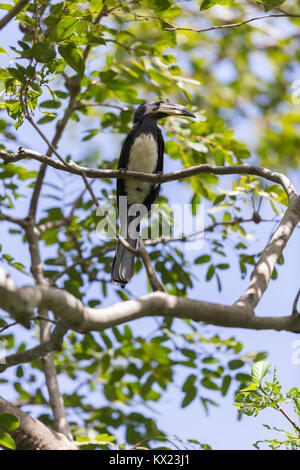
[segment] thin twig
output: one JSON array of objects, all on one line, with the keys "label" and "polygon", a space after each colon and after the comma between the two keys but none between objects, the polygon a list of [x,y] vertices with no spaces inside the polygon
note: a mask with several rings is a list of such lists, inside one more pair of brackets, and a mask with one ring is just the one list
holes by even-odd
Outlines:
[{"label": "thin twig", "polygon": [[150,256],[145,248],[145,244],[141,238],[139,242],[140,246],[139,253],[140,251],[140,256],[143,262],[153,291],[158,291],[165,292],[164,288],[160,282],[154,269],[151,260]]},{"label": "thin twig", "polygon": [[122,111],[128,111],[130,108],[127,106],[121,106],[113,104],[107,103],[88,102],[83,102],[81,101],[76,104],[76,109],[81,109],[85,107],[104,107],[116,109]]},{"label": "thin twig", "polygon": [[[262,385],[260,385],[259,390],[266,396],[267,396],[270,401],[275,404],[275,410],[276,410],[283,414],[284,417],[291,423],[294,428],[298,433],[300,436],[300,429],[299,427],[294,421],[286,412],[283,408],[282,405],[276,404],[275,400],[272,397],[270,392],[265,391]],[[274,373],[275,375],[275,370]]]},{"label": "thin twig", "polygon": [[285,417],[292,425],[298,433],[300,437],[300,429],[298,425],[295,422],[285,411],[282,407],[283,406],[277,406],[276,409],[285,416]]},{"label": "thin twig", "polygon": [[49,279],[49,285],[52,286],[56,283],[56,281],[60,278],[65,274],[66,274],[77,266],[83,264],[85,264],[93,259],[105,254],[115,249],[113,247],[109,247],[102,250],[101,253],[96,254],[92,254],[84,258],[80,258],[67,267],[63,270],[53,276]]},{"label": "thin twig", "polygon": [[7,329],[11,327],[17,325],[15,324],[19,324],[18,320],[17,322],[16,320],[15,322],[8,324],[4,326],[0,329],[0,333],[1,333]]},{"label": "thin twig", "polygon": [[21,226],[24,227],[28,224],[27,220],[14,217],[7,215],[2,213],[1,215],[0,213],[0,220],[5,221],[7,221]]},{"label": "thin twig", "polygon": [[177,26],[166,28],[165,29],[169,31],[188,31],[198,33],[207,32],[207,31],[237,27],[247,24],[254,21],[275,17],[285,17],[300,18],[300,15],[294,14],[290,14],[284,13],[286,14],[274,14],[264,15],[248,19],[240,22],[228,24],[217,25],[206,28],[201,29],[193,28],[181,27]]},{"label": "thin twig", "polygon": [[228,226],[232,226],[244,223],[248,223],[252,222],[256,223],[265,222],[274,222],[274,219],[260,219],[259,221],[254,217],[245,219],[241,218],[237,218],[231,221],[216,222],[200,230],[186,235],[184,232],[181,236],[175,237],[163,237],[152,239],[147,240],[144,242],[146,246],[154,246],[160,243],[165,244],[171,242],[178,242],[176,241],[186,242],[198,235],[202,233],[209,232],[213,232],[216,227],[222,226],[224,227]]},{"label": "thin twig", "polygon": [[42,315],[37,315],[31,320],[39,320],[46,321],[55,325],[58,323],[57,320],[53,320],[49,318],[46,315],[46,317]]},{"label": "thin twig", "polygon": [[64,336],[68,330],[64,324],[60,320],[57,324],[48,341],[46,341],[28,350],[20,351],[5,357],[0,365],[0,371],[3,371],[12,366],[23,363],[30,362],[40,357],[43,357],[53,351],[57,351],[61,350]]},{"label": "thin twig", "polygon": [[48,139],[46,136],[35,123],[34,121],[28,113],[26,117],[26,118],[38,133],[48,146],[49,150],[50,148],[53,154],[54,153],[61,162],[65,165],[66,163],[62,157],[59,154],[53,145]]}]

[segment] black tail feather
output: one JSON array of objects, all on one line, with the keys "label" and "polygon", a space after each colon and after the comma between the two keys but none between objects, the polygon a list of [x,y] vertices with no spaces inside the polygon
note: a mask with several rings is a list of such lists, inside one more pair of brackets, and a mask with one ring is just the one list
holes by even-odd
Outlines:
[{"label": "black tail feather", "polygon": [[[123,287],[132,279],[134,274],[134,270],[135,254],[130,251],[118,240],[116,252],[112,267],[112,281],[119,284]],[[127,233],[127,229],[124,233],[123,229],[126,225],[126,229],[132,221],[137,218],[129,216],[127,224],[121,223],[121,227],[122,227],[120,232],[127,242],[132,248],[137,249],[138,245],[138,236],[140,228],[139,223],[135,230],[135,239],[131,238]]]},{"label": "black tail feather", "polygon": [[[116,283],[120,284],[123,288],[133,277],[134,273],[134,269],[135,255],[131,252],[118,240],[116,252],[112,267],[112,280]],[[134,240],[127,238],[126,240],[132,248],[137,249],[138,240]]]}]

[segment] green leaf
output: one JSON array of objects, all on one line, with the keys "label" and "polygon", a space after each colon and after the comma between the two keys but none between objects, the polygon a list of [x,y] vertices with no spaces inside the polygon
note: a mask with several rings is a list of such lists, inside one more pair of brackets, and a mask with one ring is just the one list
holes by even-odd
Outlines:
[{"label": "green leaf", "polygon": [[234,370],[240,368],[244,366],[244,362],[241,360],[232,360],[230,361],[229,361],[228,365],[230,370]]},{"label": "green leaf", "polygon": [[169,0],[150,0],[149,2],[149,6],[155,11],[160,12],[165,10],[171,7],[171,2],[170,4]]},{"label": "green leaf", "polygon": [[182,391],[184,392],[188,392],[190,388],[192,388],[193,387],[195,382],[197,378],[194,374],[191,374],[186,380],[183,385],[182,387]]},{"label": "green leaf", "polygon": [[58,50],[61,55],[65,60],[69,66],[75,70],[79,75],[79,76],[83,77],[85,69],[85,64],[82,58],[81,52],[80,51],[76,46],[71,44],[66,44],[68,45],[59,45]]},{"label": "green leaf", "polygon": [[222,264],[218,264],[217,263],[216,268],[223,270],[225,270],[229,268],[229,264],[225,263],[220,263]]},{"label": "green leaf", "polygon": [[230,375],[225,375],[227,376],[224,376],[221,388],[222,397],[226,395],[232,380]]},{"label": "green leaf", "polygon": [[79,442],[90,442],[91,439],[89,437],[85,436],[76,436],[76,441]]},{"label": "green leaf", "polygon": [[101,442],[103,441],[112,442],[116,440],[116,437],[108,434],[102,434],[96,437],[96,439],[97,441]]},{"label": "green leaf", "polygon": [[273,8],[279,7],[281,5],[286,1],[284,0],[265,0],[263,3],[264,8],[265,12],[267,12]]},{"label": "green leaf", "polygon": [[44,112],[45,116],[42,118],[38,120],[38,124],[44,124],[52,121],[56,118],[56,114],[52,113],[50,113]]},{"label": "green leaf", "polygon": [[271,366],[271,363],[267,361],[259,361],[255,363],[252,368],[252,380],[255,384],[256,383],[260,384],[262,380],[266,374],[268,370]]},{"label": "green leaf", "polygon": [[208,378],[204,378],[201,382],[201,383],[204,387],[209,389],[212,390],[218,390],[219,388],[217,384],[210,379]]},{"label": "green leaf", "polygon": [[1,3],[0,5],[0,9],[6,10],[9,11],[13,8],[13,5]]},{"label": "green leaf", "polygon": [[12,437],[7,433],[2,431],[0,431],[0,445],[7,448],[12,450],[16,450],[16,446],[14,441]]},{"label": "green leaf", "polygon": [[226,153],[223,151],[219,149],[217,149],[214,153],[215,164],[218,166],[223,166],[225,161],[225,157]]},{"label": "green leaf", "polygon": [[55,31],[57,40],[59,42],[66,38],[70,37],[76,29],[76,26],[78,22],[78,18],[70,17],[64,17],[58,24]]},{"label": "green leaf", "polygon": [[224,200],[226,196],[225,194],[222,194],[218,195],[214,201],[214,203],[212,204],[216,205],[224,201]]},{"label": "green leaf", "polygon": [[211,258],[209,255],[203,255],[199,257],[194,261],[194,264],[201,264],[209,262]]},{"label": "green leaf", "polygon": [[33,57],[39,62],[45,63],[53,61],[56,55],[53,47],[47,44],[43,43],[35,43],[30,52],[30,56]]},{"label": "green leaf", "polygon": [[239,373],[234,377],[238,380],[238,381],[243,383],[246,384],[250,382],[251,382],[252,378],[249,374]]},{"label": "green leaf", "polygon": [[217,0],[204,0],[201,5],[200,8],[200,10],[203,10],[208,9],[219,3],[219,1]]},{"label": "green leaf", "polygon": [[40,102],[40,107],[49,108],[59,108],[61,104],[62,103],[58,100],[47,100],[41,103]]},{"label": "green leaf", "polygon": [[215,272],[215,268],[214,265],[211,264],[208,269],[207,271],[206,278],[207,281],[211,280],[211,279],[213,276]]},{"label": "green leaf", "polygon": [[184,408],[188,406],[195,398],[197,394],[197,390],[196,387],[192,386],[187,392],[182,402],[181,407]]},{"label": "green leaf", "polygon": [[11,414],[5,413],[7,414],[1,414],[0,417],[0,426],[5,428],[8,431],[13,431],[17,429],[19,427],[20,423],[19,418],[16,416]]},{"label": "green leaf", "polygon": [[208,356],[208,357],[203,358],[202,362],[206,364],[214,364],[219,363],[219,360],[216,358],[212,356]]},{"label": "green leaf", "polygon": [[240,393],[249,392],[257,391],[258,385],[255,383],[251,383],[250,385],[245,388],[241,390],[240,389]]}]

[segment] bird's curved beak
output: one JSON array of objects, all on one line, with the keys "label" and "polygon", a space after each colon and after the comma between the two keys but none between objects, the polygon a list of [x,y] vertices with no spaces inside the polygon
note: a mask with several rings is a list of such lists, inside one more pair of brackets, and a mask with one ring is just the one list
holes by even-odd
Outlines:
[{"label": "bird's curved beak", "polygon": [[161,103],[159,107],[155,112],[156,113],[162,113],[168,115],[179,115],[187,117],[196,118],[195,114],[194,114],[186,108],[184,106],[177,104]]}]

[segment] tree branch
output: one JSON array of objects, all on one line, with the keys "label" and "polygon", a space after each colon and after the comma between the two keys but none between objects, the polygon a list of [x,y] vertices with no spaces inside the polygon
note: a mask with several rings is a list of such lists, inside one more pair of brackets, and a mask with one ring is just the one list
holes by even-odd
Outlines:
[{"label": "tree branch", "polygon": [[145,244],[141,238],[139,241],[140,246],[139,250],[140,256],[144,264],[152,289],[155,293],[157,291],[165,292],[165,290],[158,278],[158,277],[153,267],[150,256],[145,248]]},{"label": "tree branch", "polygon": [[10,433],[16,444],[17,450],[76,450],[79,449],[62,434],[51,430],[40,421],[30,416],[22,411],[17,407],[8,402],[0,396],[0,414],[8,413],[17,416],[20,422],[20,425],[18,429]]},{"label": "tree branch", "polygon": [[187,234],[183,234],[177,237],[162,237],[150,239],[144,241],[145,246],[155,246],[158,244],[162,243],[163,245],[172,242],[179,242],[177,241],[186,242],[191,241],[196,236],[202,233],[210,232],[214,232],[214,228],[220,227],[235,226],[244,223],[252,222],[257,224],[263,222],[273,222],[274,224],[274,219],[261,219],[257,213],[253,213],[255,214],[250,218],[245,219],[243,218],[236,218],[230,221],[226,221],[216,222],[209,225],[201,230]]},{"label": "tree branch", "polygon": [[53,276],[49,279],[49,285],[53,286],[57,280],[74,268],[79,265],[85,264],[89,261],[93,259],[103,255],[115,249],[112,247],[107,247],[109,248],[102,249],[102,251],[101,252],[96,254],[92,254],[84,258],[80,258],[72,263],[73,264],[69,265],[64,269]]},{"label": "tree branch", "polygon": [[[47,286],[48,284],[44,277],[39,248],[39,241],[40,233],[35,223],[38,202],[46,172],[47,167],[46,163],[42,163],[32,195],[27,218],[29,222],[26,231],[31,257],[31,270],[36,284]],[[65,434],[70,441],[72,438],[62,397],[60,393],[56,375],[55,367],[51,353],[41,355],[44,358],[42,363],[45,376],[55,423],[57,430]],[[51,157],[54,152],[61,160],[61,165],[65,165],[56,150],[57,145],[74,110],[77,96],[80,90],[80,81],[78,76],[72,82],[72,87],[70,87],[70,96],[68,105],[64,113],[62,120],[58,121],[54,137],[50,143],[31,118],[28,112],[24,113],[27,119],[40,135],[47,144],[48,148],[46,156],[51,160]],[[52,342],[49,324],[46,320],[40,322],[40,335],[41,347],[45,344]],[[42,316],[48,318],[48,313],[47,309],[39,309]],[[19,153],[22,153],[22,149],[19,149]]]},{"label": "tree branch", "polygon": [[[300,315],[293,315],[278,317],[257,317],[247,308],[238,304],[231,306],[179,297],[160,292],[155,292],[137,299],[120,302],[106,308],[89,308],[84,306],[81,301],[65,291],[38,285],[18,288],[11,283],[8,290],[5,282],[1,284],[1,280],[6,278],[2,275],[0,279],[0,306],[5,310],[18,316],[25,312],[29,313],[33,317],[34,308],[51,310],[64,321],[57,324],[50,339],[27,351],[22,351],[7,357],[1,366],[2,370],[25,361],[30,361],[38,357],[43,357],[51,351],[61,348],[62,339],[68,328],[82,333],[90,331],[99,331],[147,316],[163,316],[173,318],[183,318],[224,327],[260,330],[271,329],[279,331],[283,330],[292,332],[300,333]],[[13,308],[10,302],[13,297]]]},{"label": "tree branch", "polygon": [[300,297],[300,289],[299,289],[294,300],[293,305],[292,314],[295,315],[299,315],[299,313],[297,309],[297,305]]},{"label": "tree branch", "polygon": [[[35,347],[6,356],[2,360],[0,367],[0,372],[2,372],[8,368],[15,365],[30,362],[38,358],[45,357],[50,353],[54,351],[60,351],[62,348],[63,338],[66,333],[68,329],[62,321],[59,321],[55,327],[48,340],[43,341]],[[50,399],[51,404],[51,393],[52,387],[49,391]],[[49,380],[51,380],[52,376],[50,373]],[[67,432],[69,438],[69,434],[70,436],[70,431]]]},{"label": "tree branch", "polygon": [[4,214],[0,214],[0,220],[5,221],[6,221],[22,226],[24,229],[28,223],[26,220],[14,217]]},{"label": "tree branch", "polygon": [[58,170],[64,171],[82,176],[84,173],[86,177],[95,178],[108,178],[131,179],[161,184],[169,182],[192,177],[200,174],[211,173],[217,175],[222,175],[247,174],[261,177],[278,184],[282,186],[289,198],[297,195],[296,191],[288,177],[283,174],[262,167],[251,165],[240,165],[218,166],[207,164],[198,165],[163,174],[153,174],[129,171],[125,171],[106,169],[95,169],[83,167],[71,161],[65,165],[60,162],[38,152],[27,149],[20,149],[23,151],[13,154],[6,151],[0,150],[0,157],[6,163],[19,161],[25,158],[31,158],[46,164]]},{"label": "tree branch", "polygon": [[268,286],[277,261],[284,249],[296,226],[300,220],[300,195],[298,197],[292,200],[281,221],[278,227],[275,231],[269,242],[263,251],[258,262],[255,267],[252,276],[250,284],[243,296],[236,302],[236,305],[254,310]]},{"label": "tree branch", "polygon": [[171,31],[188,31],[198,33],[205,32],[213,30],[224,29],[235,27],[238,27],[258,20],[277,17],[285,17],[300,18],[300,15],[288,13],[286,11],[285,13],[277,14],[269,14],[251,18],[247,20],[242,20],[244,21],[228,24],[216,25],[206,28],[201,29],[193,28],[181,27],[177,26],[165,28],[166,30]]},{"label": "tree branch", "polygon": [[0,30],[4,28],[9,22],[10,21],[24,8],[29,1],[30,0],[21,0],[0,20]]}]

